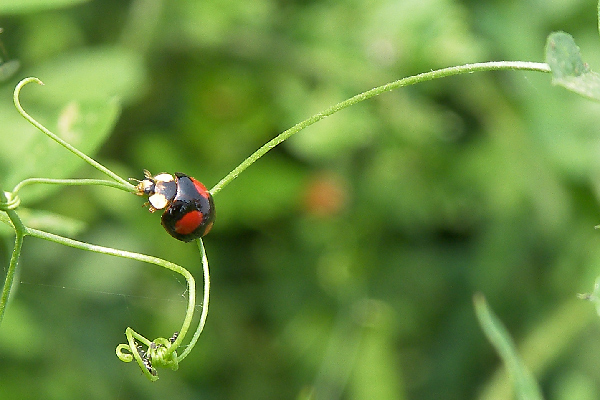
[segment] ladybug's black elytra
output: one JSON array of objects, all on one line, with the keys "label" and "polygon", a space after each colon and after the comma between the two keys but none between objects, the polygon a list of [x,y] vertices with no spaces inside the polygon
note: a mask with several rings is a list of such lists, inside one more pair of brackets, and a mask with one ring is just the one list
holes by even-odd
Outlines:
[{"label": "ladybug's black elytra", "polygon": [[213,200],[210,193],[203,184],[194,178],[181,173],[169,174],[164,172],[152,177],[151,172],[144,170],[145,179],[138,182],[136,194],[148,196],[149,211],[154,212],[160,209],[164,209],[161,222],[166,231],[176,239],[186,242],[205,236],[212,228],[215,218],[215,209]]}]

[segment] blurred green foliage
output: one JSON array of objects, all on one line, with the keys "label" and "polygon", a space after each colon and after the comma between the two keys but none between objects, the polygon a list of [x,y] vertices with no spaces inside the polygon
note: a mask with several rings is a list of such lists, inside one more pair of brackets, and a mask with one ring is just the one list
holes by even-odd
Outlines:
[{"label": "blurred green foliage", "polygon": [[[212,272],[211,310],[198,346],[176,372],[162,371],[158,383],[149,384],[133,364],[122,364],[113,353],[128,325],[149,337],[168,336],[180,325],[185,307],[185,284],[173,274],[148,266],[26,238],[17,285],[0,330],[0,399],[420,399],[511,398],[511,386],[501,372],[500,360],[476,323],[471,297],[480,291],[510,331],[548,399],[597,399],[600,392],[600,333],[593,305],[575,299],[575,293],[590,291],[600,268],[600,234],[592,228],[600,222],[600,105],[550,84],[550,75],[504,71],[460,76],[398,90],[345,110],[305,130],[264,157],[216,196],[217,224],[205,241]],[[306,117],[364,90],[409,75],[441,67],[490,60],[543,61],[546,35],[557,28],[572,34],[592,68],[600,69],[600,50],[594,1],[576,0],[518,1],[396,0],[295,1],[195,0],[74,1],[6,0],[0,1],[2,60],[19,60],[22,69],[0,87],[0,188],[10,190],[18,181],[42,170],[45,176],[98,177],[92,170],[34,130],[18,116],[11,103],[14,84],[25,76],[38,76],[47,86],[28,86],[23,92],[23,106],[53,130],[60,130],[65,116],[82,116],[69,139],[123,176],[142,178],[142,169],[189,173],[210,187],[264,142]],[[198,250],[170,238],[159,225],[159,216],[146,213],[137,197],[106,188],[71,187],[59,190],[23,189],[22,205],[50,216],[66,215],[78,240],[155,255],[180,264],[201,277]],[[13,237],[6,235],[1,242],[0,259],[7,266]],[[113,105],[116,97],[122,108],[120,117]]]}]

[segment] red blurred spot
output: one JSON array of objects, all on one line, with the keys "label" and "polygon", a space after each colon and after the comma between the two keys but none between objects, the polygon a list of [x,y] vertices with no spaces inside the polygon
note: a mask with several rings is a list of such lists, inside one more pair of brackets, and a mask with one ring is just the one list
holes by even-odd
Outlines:
[{"label": "red blurred spot", "polygon": [[339,176],[324,173],[313,177],[306,187],[305,196],[305,206],[308,213],[318,217],[325,217],[339,213],[345,207],[347,199],[347,191],[345,185]]}]

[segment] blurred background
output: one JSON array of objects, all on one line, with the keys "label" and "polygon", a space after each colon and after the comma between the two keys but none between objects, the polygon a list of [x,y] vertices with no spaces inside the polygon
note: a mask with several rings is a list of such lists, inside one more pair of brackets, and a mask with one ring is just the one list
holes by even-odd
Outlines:
[{"label": "blurred background", "polygon": [[[147,337],[170,337],[183,321],[187,291],[182,277],[158,267],[77,250],[32,238],[25,240],[17,281],[0,333],[0,399],[511,399],[511,387],[499,360],[477,324],[472,305],[472,294],[481,292],[510,331],[548,399],[600,399],[600,328],[593,304],[576,299],[576,293],[590,292],[600,271],[600,211],[600,105],[550,85],[550,75],[530,72],[488,72],[453,77],[403,88],[349,108],[309,128],[267,154],[215,197],[218,221],[205,242],[212,273],[211,305],[206,328],[193,352],[176,372],[159,370],[160,380],[150,384],[136,365],[121,363],[114,353],[128,325]],[[124,177],[143,178],[142,170],[188,173],[211,187],[256,149],[282,131],[329,106],[368,89],[413,74],[449,66],[493,60],[544,61],[545,37],[553,30],[571,32],[591,67],[600,70],[600,49],[594,0],[297,0],[174,0],[4,0],[0,1],[1,62],[19,61],[20,69],[0,84],[0,186],[5,192],[27,177],[102,177],[28,125],[12,106],[12,92],[19,79],[36,75],[46,86],[28,85],[21,94],[24,107],[47,126]],[[87,242],[161,257],[190,269],[201,287],[201,268],[197,247],[174,240],[160,227],[159,216],[141,207],[144,199],[106,187],[30,187],[22,190],[20,212],[30,225]],[[5,273],[14,240],[9,227],[2,223],[0,258]]]}]

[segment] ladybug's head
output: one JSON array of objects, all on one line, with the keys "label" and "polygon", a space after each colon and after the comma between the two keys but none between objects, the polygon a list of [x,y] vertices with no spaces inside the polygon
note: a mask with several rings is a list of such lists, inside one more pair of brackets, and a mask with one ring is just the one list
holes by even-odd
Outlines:
[{"label": "ladybug's head", "polygon": [[166,208],[174,199],[177,193],[177,184],[176,179],[173,175],[166,173],[161,173],[153,177],[150,172],[144,169],[145,179],[139,182],[137,186],[137,194],[141,196],[145,195],[148,196],[149,207],[149,211],[153,212],[157,210]]}]

